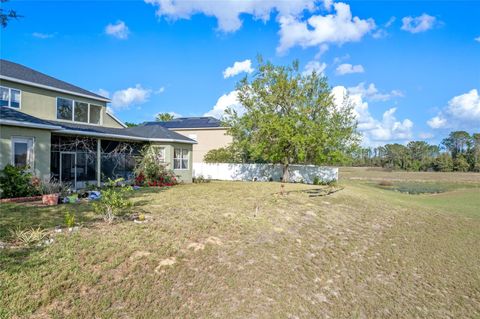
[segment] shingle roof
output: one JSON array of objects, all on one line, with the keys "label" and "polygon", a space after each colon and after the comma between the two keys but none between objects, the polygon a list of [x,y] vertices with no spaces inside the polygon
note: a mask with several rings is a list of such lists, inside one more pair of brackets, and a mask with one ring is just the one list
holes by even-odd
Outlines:
[{"label": "shingle roof", "polygon": [[16,63],[2,59],[0,59],[0,74],[2,77],[6,77],[28,82],[43,86],[47,86],[56,89],[70,92],[88,96],[94,98],[103,100],[108,100],[107,98],[74,85],[57,79],[17,63]]},{"label": "shingle roof", "polygon": [[139,126],[133,127],[125,129],[124,130],[142,137],[151,138],[157,138],[157,136],[162,136],[162,138],[169,139],[183,140],[191,142],[195,141],[183,135],[169,130],[161,126],[146,125],[141,125]]},{"label": "shingle roof", "polygon": [[176,118],[170,121],[147,122],[142,125],[148,126],[151,125],[159,125],[169,129],[182,128],[211,128],[222,127],[221,121],[213,117],[184,117],[180,118]]},{"label": "shingle roof", "polygon": [[68,133],[73,131],[78,132],[76,131],[92,136],[110,135],[113,137],[117,136],[120,138],[130,137],[136,139],[144,139],[145,141],[153,139],[168,140],[173,140],[188,143],[196,143],[195,141],[185,136],[169,130],[160,126],[141,126],[129,128],[111,128],[107,127],[65,122],[61,121],[51,121],[43,120],[13,109],[5,107],[0,107],[0,125],[4,120],[11,121],[21,122],[24,124],[32,123],[31,124],[55,126],[61,128],[53,131],[60,133]]},{"label": "shingle roof", "polygon": [[52,124],[51,122],[44,120],[38,118],[10,108],[6,107],[0,107],[0,120],[5,121],[13,121],[26,123],[30,123],[38,125],[46,125],[51,126]]}]

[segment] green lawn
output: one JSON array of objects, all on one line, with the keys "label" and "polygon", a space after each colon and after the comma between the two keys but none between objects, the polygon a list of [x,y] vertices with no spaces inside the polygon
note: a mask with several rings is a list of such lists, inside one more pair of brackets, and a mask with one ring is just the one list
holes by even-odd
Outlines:
[{"label": "green lawn", "polygon": [[[478,318],[480,314],[480,227],[480,196],[474,177],[461,176],[454,189],[436,195],[410,195],[377,188],[375,179],[345,179],[341,183],[343,190],[324,197],[313,197],[302,191],[319,187],[296,184],[285,185],[288,195],[280,196],[280,183],[215,182],[177,186],[163,191],[148,190],[135,192],[135,211],[146,212],[150,222],[142,224],[125,221],[107,225],[91,212],[87,204],[66,205],[53,208],[42,208],[20,205],[2,205],[0,211],[0,240],[9,241],[8,229],[20,225],[40,226],[50,229],[63,223],[65,208],[74,211],[83,226],[78,233],[56,235],[54,243],[40,249],[0,249],[0,317],[67,318],[252,318],[372,318],[376,317],[419,318]],[[451,175],[445,182],[455,181],[455,174]]]}]

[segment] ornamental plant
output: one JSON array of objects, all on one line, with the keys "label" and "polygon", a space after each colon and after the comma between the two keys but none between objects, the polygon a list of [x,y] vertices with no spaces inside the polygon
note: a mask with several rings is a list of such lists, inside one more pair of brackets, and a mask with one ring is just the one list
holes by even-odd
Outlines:
[{"label": "ornamental plant", "polygon": [[132,207],[133,203],[129,200],[126,197],[132,189],[130,186],[123,186],[119,187],[112,187],[106,188],[102,191],[101,195],[101,199],[93,203],[93,207],[95,212],[102,215],[105,221],[110,224],[116,218],[123,216],[128,213],[129,209]]},{"label": "ornamental plant", "polygon": [[7,198],[24,197],[38,195],[39,191],[37,187],[36,188],[32,182],[33,181],[36,185],[36,181],[26,167],[16,167],[12,165],[8,164],[0,172],[0,196],[3,198]]},{"label": "ornamental plant", "polygon": [[177,178],[172,169],[168,169],[168,163],[163,163],[164,159],[160,157],[160,153],[157,146],[148,145],[143,148],[141,152],[141,156],[135,168],[135,184],[139,186],[159,187],[172,186],[178,184]]}]

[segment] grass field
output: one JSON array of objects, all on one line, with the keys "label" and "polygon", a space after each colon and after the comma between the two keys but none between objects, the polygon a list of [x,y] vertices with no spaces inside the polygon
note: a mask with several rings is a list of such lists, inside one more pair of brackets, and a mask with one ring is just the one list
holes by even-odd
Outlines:
[{"label": "grass field", "polygon": [[[0,250],[0,317],[65,318],[388,318],[479,318],[480,312],[480,174],[418,174],[347,169],[341,171],[343,190],[318,198],[305,191],[320,187],[287,183],[284,196],[278,194],[281,188],[279,183],[216,182],[178,186],[164,191],[143,190],[135,194],[135,210],[146,212],[149,221],[141,225],[126,220],[108,226],[91,212],[88,205],[66,205],[53,208],[2,204],[0,211],[0,241],[9,241],[8,229],[18,224],[40,226],[49,229],[63,222],[64,208],[75,210],[78,219],[83,225],[78,233],[56,235],[54,243],[42,248]],[[378,182],[387,180],[392,182],[433,183],[445,185],[443,193],[412,195],[378,187]]]}]

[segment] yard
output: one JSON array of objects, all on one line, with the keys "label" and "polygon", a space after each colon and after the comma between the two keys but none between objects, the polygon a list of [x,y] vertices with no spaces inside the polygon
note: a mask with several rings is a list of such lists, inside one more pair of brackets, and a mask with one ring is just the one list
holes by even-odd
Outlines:
[{"label": "yard", "polygon": [[[317,196],[311,191],[325,187],[286,183],[282,196],[280,183],[217,182],[183,185],[163,190],[147,189],[135,192],[133,210],[146,213],[147,222],[139,224],[126,220],[109,225],[95,216],[87,204],[70,204],[52,208],[3,203],[0,210],[0,241],[9,241],[9,228],[39,226],[50,229],[63,224],[65,209],[75,212],[77,220],[82,226],[78,232],[57,234],[52,245],[28,249],[0,249],[0,317],[65,318],[314,318],[370,318],[381,317],[414,318],[479,318],[480,311],[480,174],[393,173],[358,169],[341,170],[343,190],[325,196]],[[413,195],[397,191],[395,183],[408,182],[405,187],[432,189],[433,185],[442,185],[441,192]],[[385,187],[379,187],[379,181],[385,181]]]}]

